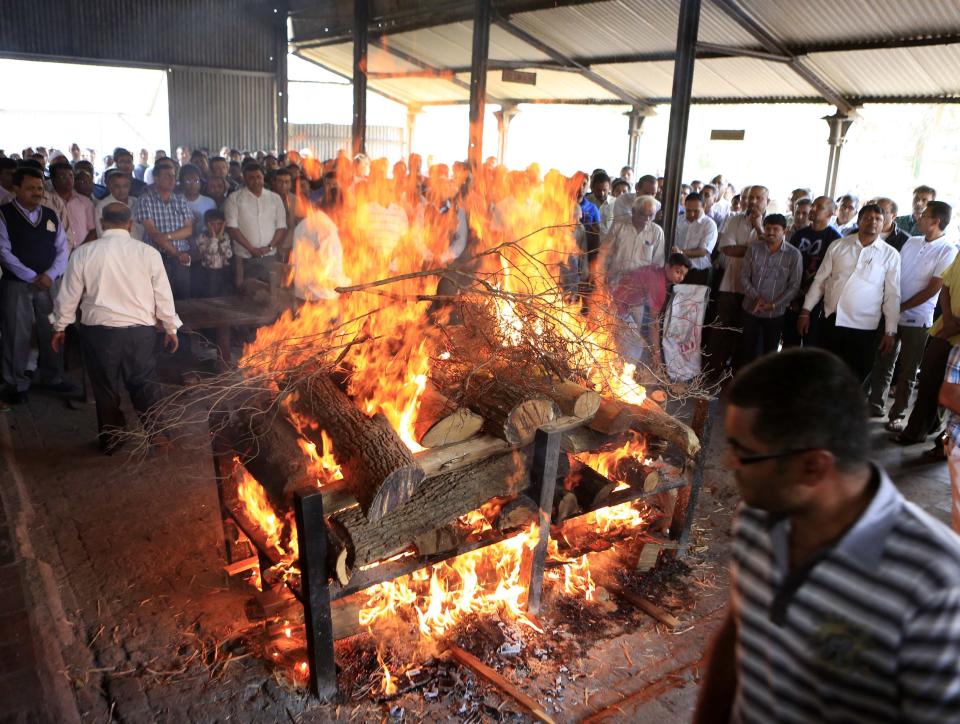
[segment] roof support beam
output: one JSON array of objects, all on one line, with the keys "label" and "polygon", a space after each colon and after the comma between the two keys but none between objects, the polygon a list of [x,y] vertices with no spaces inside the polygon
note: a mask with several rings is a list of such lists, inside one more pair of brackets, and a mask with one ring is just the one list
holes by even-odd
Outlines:
[{"label": "roof support beam", "polygon": [[368,34],[369,0],[354,0],[353,62],[352,76],[353,88],[352,149],[352,155],[365,154],[366,124],[366,112],[368,44]]},{"label": "roof support beam", "polygon": [[[761,44],[769,53],[786,56],[791,55],[780,41],[779,41],[734,0],[713,0],[714,4],[732,19],[737,22]],[[855,110],[854,106],[844,99],[841,94],[833,89],[819,76],[803,64],[802,60],[792,56],[787,64],[802,78],[828,101],[837,107],[839,111],[845,114],[852,114]]]},{"label": "roof support beam", "polygon": [[568,68],[577,70],[580,74],[597,85],[632,105],[648,105],[641,99],[635,97],[625,91],[617,85],[591,70],[588,66],[581,64],[566,56],[559,51],[523,30],[501,16],[497,15],[494,20],[498,27],[546,55],[559,64]]},{"label": "roof support beam", "polygon": [[483,160],[483,134],[486,94],[487,66],[489,54],[489,46],[491,19],[493,13],[492,0],[476,0],[473,28],[470,90],[468,164],[471,169],[479,169]]},{"label": "roof support beam", "polygon": [[786,63],[792,60],[792,56],[773,53],[744,48],[724,46],[716,44],[703,42],[697,42],[697,57],[705,57],[708,53],[712,56],[729,57],[747,57],[777,62],[782,62]]},{"label": "roof support beam", "polygon": [[665,185],[662,198],[663,209],[662,220],[665,248],[672,248],[678,220],[677,203],[680,195],[696,55],[696,49],[702,0],[680,0],[680,6],[677,36],[677,60],[674,67],[667,150],[664,169]]},{"label": "roof support beam", "polygon": [[[429,73],[435,74],[438,77],[442,77],[444,70],[433,66],[412,55],[392,46],[386,38],[382,36],[374,39],[372,43],[385,52],[418,68]],[[470,90],[470,84],[455,77],[449,79],[451,83],[466,90]]]}]

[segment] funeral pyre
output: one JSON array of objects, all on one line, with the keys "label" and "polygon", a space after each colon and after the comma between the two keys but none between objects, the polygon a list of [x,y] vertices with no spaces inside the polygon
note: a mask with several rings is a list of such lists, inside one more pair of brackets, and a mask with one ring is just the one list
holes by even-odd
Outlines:
[{"label": "funeral pyre", "polygon": [[[542,625],[526,612],[526,562],[539,537],[537,502],[529,497],[531,445],[538,427],[562,419],[580,423],[565,434],[549,523],[554,527],[546,579],[558,594],[590,603],[597,593],[588,553],[649,535],[651,522],[670,513],[668,495],[658,510],[635,501],[606,507],[630,486],[654,490],[661,477],[687,465],[700,445],[688,426],[665,414],[636,381],[636,367],[617,354],[624,335],[632,334],[606,299],[597,264],[588,284],[563,284],[583,256],[578,249],[573,211],[581,178],[486,167],[475,178],[432,172],[423,195],[416,179],[375,161],[366,180],[355,180],[350,164],[337,165],[338,202],[305,213],[310,241],[294,247],[292,281],[314,297],[259,332],[242,359],[243,392],[225,396],[211,418],[222,451],[228,451],[237,507],[272,550],[271,567],[254,571],[257,584],[297,583],[298,543],[290,502],[294,490],[313,484],[323,491],[333,586],[347,586],[381,566],[455,550],[469,551],[436,565],[376,583],[354,594],[349,630],[404,632],[418,653],[435,650],[447,633],[467,619],[493,616],[536,631]],[[278,649],[271,654],[305,672],[307,666]],[[384,665],[383,692],[397,686]],[[470,551],[471,543],[495,538],[501,542]],[[666,463],[660,453],[669,448],[674,456]],[[296,639],[285,623],[282,638]]]}]

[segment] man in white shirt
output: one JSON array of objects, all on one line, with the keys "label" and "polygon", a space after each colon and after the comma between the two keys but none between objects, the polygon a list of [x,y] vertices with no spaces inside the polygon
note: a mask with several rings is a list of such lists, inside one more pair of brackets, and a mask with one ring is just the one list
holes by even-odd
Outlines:
[{"label": "man in white shirt", "polygon": [[717,241],[718,235],[717,227],[713,219],[705,215],[702,194],[694,192],[686,197],[684,206],[685,212],[678,222],[674,250],[681,252],[691,260],[692,266],[685,279],[685,283],[690,284],[710,285],[712,268],[711,255]]},{"label": "man in white shirt", "polygon": [[705,185],[700,193],[703,199],[704,210],[704,214],[714,221],[718,230],[722,229],[729,214],[729,206],[721,201],[719,197],[720,193],[716,186],[712,184]]},{"label": "man in white shirt", "polygon": [[652,265],[664,267],[664,235],[661,227],[653,222],[657,207],[656,199],[649,195],[643,195],[636,198],[633,205],[630,223],[615,224],[603,250],[604,258],[602,266],[608,288],[613,287],[620,276],[643,266]]},{"label": "man in white shirt", "polygon": [[304,301],[312,301],[336,299],[339,295],[334,289],[339,286],[347,286],[351,284],[350,278],[345,275],[343,268],[343,250],[336,224],[321,208],[313,208],[306,217],[295,227],[293,244],[290,260],[293,270],[293,287],[295,298]]},{"label": "man in white shirt", "polygon": [[917,223],[923,235],[909,238],[900,250],[901,266],[900,286],[902,303],[897,330],[897,341],[889,353],[877,357],[872,371],[869,403],[871,416],[882,418],[889,385],[892,379],[898,354],[900,355],[901,371],[894,402],[889,412],[886,428],[892,432],[901,432],[904,426],[904,416],[915,386],[916,376],[925,348],[935,309],[943,283],[943,274],[957,255],[957,247],[946,239],[945,230],[951,221],[952,209],[947,203],[932,201],[925,209]]},{"label": "man in white shirt", "polygon": [[744,187],[741,196],[744,200],[744,211],[729,216],[719,236],[718,245],[720,254],[718,258],[722,276],[716,295],[717,326],[711,329],[707,347],[707,368],[713,378],[720,378],[727,363],[731,362],[739,343],[742,322],[743,290],[740,271],[741,264],[749,246],[763,236],[763,221],[768,201],[768,190],[763,185]]},{"label": "man in white shirt", "polygon": [[160,390],[153,378],[156,361],[154,346],[157,323],[163,324],[166,348],[172,353],[178,349],[177,329],[182,325],[176,313],[170,284],[159,252],[153,247],[131,238],[132,214],[126,205],[116,202],[103,208],[102,224],[105,229],[102,238],[79,247],[71,256],[54,306],[52,347],[57,352],[63,343],[65,327],[75,322],[78,306],[82,311],[80,337],[96,403],[99,442],[102,453],[111,454],[121,445],[125,419],[120,407],[120,384],[121,377],[140,419],[159,398]]},{"label": "man in white shirt", "polygon": [[806,296],[797,323],[798,333],[805,337],[810,325],[810,311],[822,297],[824,302],[823,341],[826,348],[845,360],[862,384],[866,382],[872,368],[875,354],[877,329],[882,316],[885,332],[878,347],[882,356],[893,349],[901,310],[900,273],[900,256],[895,249],[878,238],[883,226],[883,211],[877,204],[866,204],[858,214],[858,234],[841,238],[830,245]]},{"label": "man in white shirt", "polygon": [[[138,200],[130,195],[131,185],[131,177],[118,170],[111,170],[106,173],[106,186],[110,193],[98,203],[95,212],[96,229],[98,238],[103,235],[102,218],[103,211],[109,204],[117,202],[125,204],[135,216]],[[143,225],[133,220],[133,225],[130,233],[134,239],[143,240]]]},{"label": "man in white shirt", "polygon": [[243,265],[244,276],[258,278],[269,281],[268,269],[260,260],[265,257],[273,257],[286,234],[286,210],[282,200],[276,193],[264,188],[264,175],[261,167],[256,162],[249,162],[243,166],[244,187],[230,195],[225,202],[224,209],[228,234],[234,242],[234,252]]}]

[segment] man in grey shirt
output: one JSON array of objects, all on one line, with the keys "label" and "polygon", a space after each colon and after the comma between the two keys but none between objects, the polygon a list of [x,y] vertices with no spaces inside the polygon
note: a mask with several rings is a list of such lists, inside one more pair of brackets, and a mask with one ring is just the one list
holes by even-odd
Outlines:
[{"label": "man in grey shirt", "polygon": [[740,266],[740,280],[744,295],[742,310],[743,329],[735,366],[739,369],[761,355],[778,350],[783,329],[785,312],[788,304],[796,295],[799,289],[802,272],[802,256],[797,248],[783,241],[787,225],[785,217],[780,214],[770,214],[763,220],[763,233],[760,239],[749,246]]}]

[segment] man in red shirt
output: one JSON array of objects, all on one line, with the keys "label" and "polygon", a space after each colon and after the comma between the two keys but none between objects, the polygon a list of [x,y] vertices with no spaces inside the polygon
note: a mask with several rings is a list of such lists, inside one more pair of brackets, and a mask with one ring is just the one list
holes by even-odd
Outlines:
[{"label": "man in red shirt", "polygon": [[674,253],[669,256],[665,268],[654,265],[643,266],[622,275],[611,290],[612,297],[618,312],[632,320],[636,325],[637,330],[644,343],[644,353],[642,357],[647,358],[646,350],[649,350],[653,369],[662,365],[660,323],[667,296],[668,285],[682,283],[692,265],[689,259],[681,253]]}]

